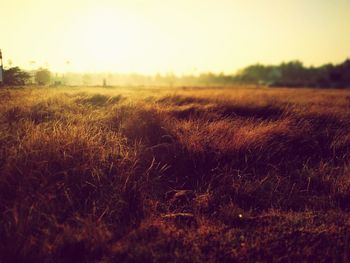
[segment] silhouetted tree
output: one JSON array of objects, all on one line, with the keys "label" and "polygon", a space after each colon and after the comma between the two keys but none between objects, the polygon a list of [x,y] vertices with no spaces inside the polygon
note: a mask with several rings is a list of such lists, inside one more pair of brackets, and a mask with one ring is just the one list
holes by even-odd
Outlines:
[{"label": "silhouetted tree", "polygon": [[29,73],[22,70],[18,67],[12,67],[8,69],[4,69],[4,84],[7,85],[25,85],[28,81],[30,79],[30,75]]},{"label": "silhouetted tree", "polygon": [[51,72],[47,69],[40,68],[35,74],[35,80],[37,84],[42,85],[46,85],[50,83],[51,77]]},{"label": "silhouetted tree", "polygon": [[277,66],[266,66],[258,64],[247,67],[242,70],[236,75],[234,79],[239,82],[256,84],[261,83],[273,86],[293,86],[297,87],[299,86],[322,87],[350,87],[350,61],[348,58],[344,63],[337,65],[328,64],[318,67],[304,67],[300,61],[293,61],[281,64]]}]

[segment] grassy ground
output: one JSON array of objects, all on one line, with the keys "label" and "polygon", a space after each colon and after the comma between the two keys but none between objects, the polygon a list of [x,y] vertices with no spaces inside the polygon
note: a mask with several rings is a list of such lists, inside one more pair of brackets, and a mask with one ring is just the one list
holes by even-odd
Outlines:
[{"label": "grassy ground", "polygon": [[338,90],[292,89],[253,89],[249,88],[219,89],[83,88],[34,88],[0,89],[0,262],[296,262],[350,262],[350,151],[350,91]]}]

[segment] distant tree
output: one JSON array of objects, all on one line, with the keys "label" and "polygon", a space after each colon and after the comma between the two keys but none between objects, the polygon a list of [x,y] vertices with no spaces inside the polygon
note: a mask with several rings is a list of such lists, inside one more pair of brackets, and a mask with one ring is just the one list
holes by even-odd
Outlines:
[{"label": "distant tree", "polygon": [[300,86],[304,84],[306,80],[307,76],[306,77],[307,70],[300,61],[290,61],[292,62],[284,63],[280,64],[279,67],[281,74],[280,80],[279,80],[282,85],[291,86]]},{"label": "distant tree", "polygon": [[12,67],[8,69],[4,69],[4,84],[7,85],[25,85],[31,77],[29,73],[22,70],[18,67]]},{"label": "distant tree", "polygon": [[40,68],[35,74],[35,80],[37,84],[42,85],[46,85],[50,83],[51,77],[51,72],[47,69]]},{"label": "distant tree", "polygon": [[343,74],[342,78],[344,85],[345,85],[349,86],[350,84],[350,59],[345,60],[341,66],[342,76]]},{"label": "distant tree", "polygon": [[337,65],[328,64],[318,67],[306,67],[298,60],[280,64],[276,66],[268,65],[267,66],[259,64],[249,66],[239,71],[234,78],[237,81],[245,83],[253,83],[257,84],[262,83],[271,86],[282,86],[299,87],[303,86],[316,87],[321,87],[325,88],[330,87],[335,87],[339,88],[346,87],[350,87],[350,58],[342,63]]},{"label": "distant tree", "polygon": [[272,81],[268,78],[273,75],[272,70],[273,72],[273,67],[269,66],[265,66],[260,64],[257,64],[246,67],[238,73],[237,80],[242,81],[240,82],[255,83],[266,83],[270,81]]}]

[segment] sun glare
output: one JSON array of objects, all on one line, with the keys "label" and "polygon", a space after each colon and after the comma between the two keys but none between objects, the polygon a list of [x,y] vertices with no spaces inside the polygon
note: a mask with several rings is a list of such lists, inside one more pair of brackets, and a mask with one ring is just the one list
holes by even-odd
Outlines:
[{"label": "sun glare", "polygon": [[80,16],[71,32],[71,39],[75,39],[74,47],[72,50],[77,61],[85,61],[85,65],[79,65],[85,71],[88,63],[101,66],[104,68],[99,67],[97,70],[107,70],[111,68],[121,68],[130,67],[130,63],[128,63],[131,59],[135,50],[135,44],[142,45],[137,37],[137,26],[132,18],[120,13],[113,12],[105,9],[99,9]]},{"label": "sun glare", "polygon": [[174,72],[176,74],[191,74],[195,72],[233,73],[243,67],[259,62],[265,64],[277,64],[283,61],[299,59],[306,65],[319,66],[326,63],[340,63],[350,55],[350,19],[348,12],[350,5],[348,0],[324,1],[281,0],[251,1],[179,0],[175,1],[149,0],[73,0],[48,1],[44,0],[13,0],[2,2],[0,22],[9,26],[1,28],[1,45],[5,66],[10,59],[11,64],[26,68],[49,67],[52,71],[65,72],[133,72],[151,74]]}]

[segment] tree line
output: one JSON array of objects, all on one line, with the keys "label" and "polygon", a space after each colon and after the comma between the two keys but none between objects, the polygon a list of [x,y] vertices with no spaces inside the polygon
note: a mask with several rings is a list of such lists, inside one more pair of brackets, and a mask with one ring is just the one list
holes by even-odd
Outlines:
[{"label": "tree line", "polygon": [[50,84],[51,78],[51,73],[48,69],[42,68],[39,69],[33,72],[24,71],[18,67],[12,67],[7,69],[6,70],[5,68],[3,73],[4,77],[3,82],[4,85],[14,86],[32,84],[45,85]]},{"label": "tree line", "polygon": [[318,67],[306,67],[299,61],[293,61],[276,65],[267,65],[257,64],[249,66],[240,70],[235,74],[224,74],[204,73],[197,75],[184,75],[178,76],[171,73],[162,75],[158,74],[151,76],[132,73],[128,74],[110,73],[107,74],[103,73],[67,73],[62,76],[55,74],[55,77],[48,69],[42,68],[35,71],[29,72],[23,70],[18,67],[9,68],[4,70],[4,85],[22,85],[31,84],[46,85],[50,84],[55,85],[100,85],[103,83],[109,85],[143,85],[147,86],[151,85],[166,86],[226,86],[240,84],[250,84],[267,86],[302,87],[343,88],[350,88],[350,59],[349,59],[338,65],[328,64]]},{"label": "tree line", "polygon": [[335,88],[339,88],[350,87],[350,59],[348,59],[339,65],[328,64],[318,67],[306,67],[299,61],[293,61],[286,63],[282,63],[276,66],[272,65],[264,65],[258,64],[247,67],[240,71],[238,73],[235,77],[236,82],[260,84],[271,86],[277,86],[298,87],[303,86],[312,87]]}]

